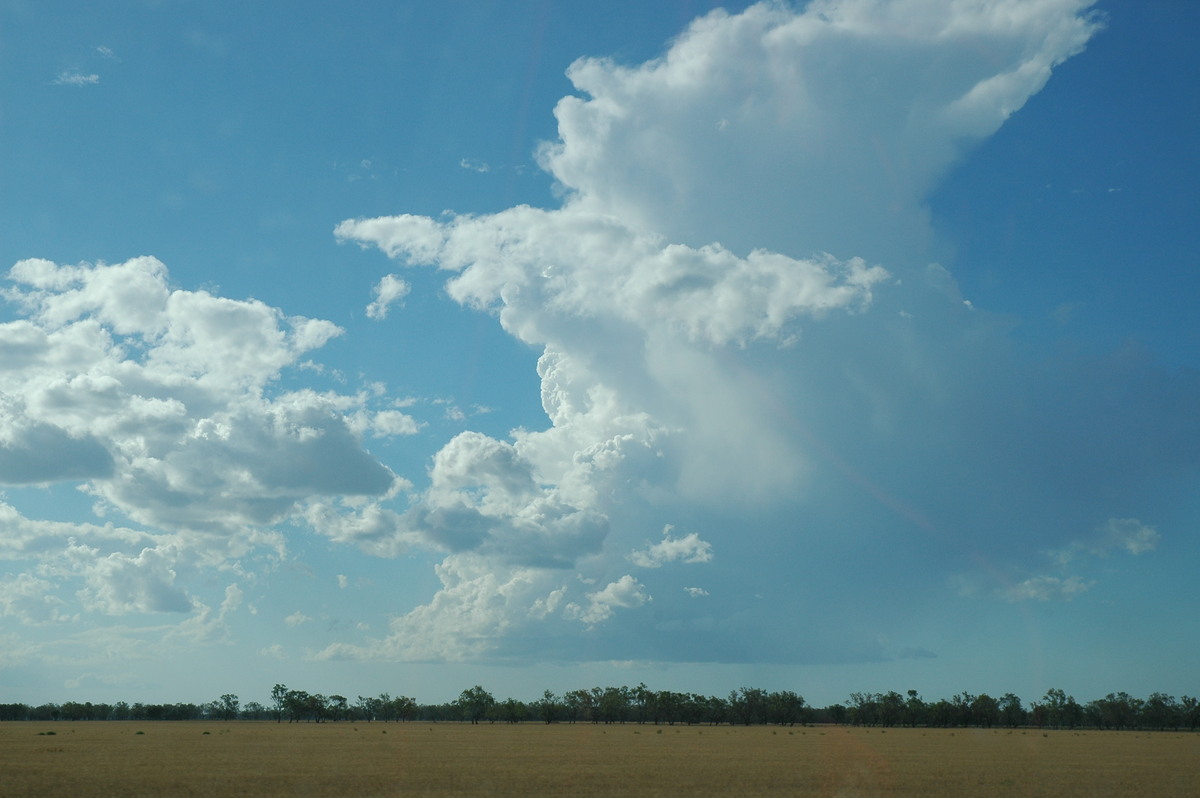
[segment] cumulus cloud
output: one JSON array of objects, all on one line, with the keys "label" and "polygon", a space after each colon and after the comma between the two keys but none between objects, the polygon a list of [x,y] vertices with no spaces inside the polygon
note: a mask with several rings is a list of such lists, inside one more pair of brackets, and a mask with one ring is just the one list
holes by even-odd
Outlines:
[{"label": "cumulus cloud", "polygon": [[74,620],[71,616],[65,614],[66,603],[54,593],[55,585],[46,580],[38,578],[30,574],[23,573],[13,577],[9,576],[0,581],[0,615],[14,617],[26,624],[42,624],[52,622]]},{"label": "cumulus cloud", "polygon": [[[443,269],[450,298],[496,315],[506,332],[543,352],[537,368],[548,429],[514,431],[507,441],[467,431],[434,457],[429,486],[389,522],[417,545],[445,552],[441,589],[429,603],[398,617],[388,638],[337,655],[471,656],[503,655],[538,622],[545,646],[562,639],[562,620],[581,621],[627,656],[679,658],[712,656],[700,639],[747,657],[879,656],[875,638],[858,617],[814,617],[804,597],[847,590],[822,562],[854,555],[873,579],[859,588],[880,599],[880,624],[896,604],[884,596],[944,590],[954,575],[987,560],[988,596],[1005,593],[997,574],[1034,573],[1048,550],[1068,551],[1095,526],[1131,513],[1121,505],[1160,475],[1194,464],[1200,433],[1190,407],[1200,395],[1195,379],[1166,373],[1137,352],[1080,362],[1023,360],[1007,339],[1011,324],[962,296],[951,269],[936,262],[926,197],[946,171],[1042,88],[1056,65],[1080,52],[1099,26],[1084,0],[974,4],[940,0],[818,0],[801,9],[767,2],[733,15],[718,11],[697,20],[658,58],[635,66],[585,57],[567,71],[578,93],[557,103],[558,138],[539,149],[539,162],[563,190],[560,209],[517,207],[488,215],[394,216],[342,221],[337,238],[374,248],[407,267]],[[709,562],[710,588],[755,579],[771,610],[739,591],[713,591],[722,601],[689,602],[707,592],[672,581],[674,569],[654,569],[644,585],[620,570],[624,561],[647,568],[678,562]],[[1082,594],[1090,582],[1066,575],[1029,578],[1006,597],[1061,598]],[[647,602],[654,592],[659,626],[639,634],[614,611]],[[1148,547],[1154,535],[1120,524],[1092,547]],[[690,530],[647,547],[637,530],[666,523]],[[788,642],[769,633],[780,616],[804,629]],[[849,631],[836,641],[825,632],[831,624]]]},{"label": "cumulus cloud", "polygon": [[382,278],[373,290],[374,299],[366,308],[367,316],[372,319],[380,320],[385,319],[391,306],[400,302],[411,291],[411,286],[406,282],[393,274],[388,274]]},{"label": "cumulus cloud", "polygon": [[[0,551],[30,569],[12,584],[28,587],[32,573],[50,582],[64,601],[72,586],[79,609],[100,614],[187,613],[195,635],[217,635],[222,611],[208,609],[180,582],[202,565],[220,565],[260,547],[277,556],[285,547],[276,525],[288,519],[302,520],[310,504],[386,497],[405,484],[363,448],[361,437],[368,430],[378,435],[411,434],[418,422],[397,410],[372,406],[382,400],[374,390],[350,395],[278,388],[281,374],[342,331],[328,321],[289,316],[254,299],[239,301],[172,287],[165,264],[142,256],[119,264],[60,265],[40,258],[20,261],[9,270],[1,295],[18,317],[0,324],[0,485],[74,486],[93,498],[95,512],[128,520],[129,527],[32,521],[11,504],[0,504],[7,530]],[[16,598],[12,613],[37,618],[37,609]]]},{"label": "cumulus cloud", "polygon": [[671,537],[672,525],[667,525],[663,531],[663,540],[644,549],[634,551],[629,558],[633,564],[647,568],[657,568],[669,562],[676,561],[687,563],[706,563],[712,559],[712,548],[710,543],[701,540],[695,531],[679,538]]},{"label": "cumulus cloud", "polygon": [[78,592],[83,608],[111,615],[119,615],[135,612],[187,612],[193,608],[193,602],[176,583],[176,573],[173,566],[177,553],[169,549],[165,551],[153,548],[143,549],[135,558],[117,552],[94,560],[99,553],[95,548],[78,546],[70,555],[90,562],[81,569],[85,579],[85,587]]},{"label": "cumulus cloud", "polygon": [[588,625],[594,625],[610,618],[617,609],[622,608],[629,609],[638,607],[652,600],[635,577],[627,574],[616,581],[608,584],[601,590],[587,594],[587,604],[582,606],[571,604],[566,607],[567,616],[575,618]]}]

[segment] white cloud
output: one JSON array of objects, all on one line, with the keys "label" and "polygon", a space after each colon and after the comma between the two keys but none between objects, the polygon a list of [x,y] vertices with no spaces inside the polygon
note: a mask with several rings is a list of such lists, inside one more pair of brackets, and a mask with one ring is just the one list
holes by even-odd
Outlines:
[{"label": "white cloud", "polygon": [[1093,585],[1077,576],[1062,578],[1046,576],[1041,576],[1028,579],[1005,590],[1003,594],[1006,599],[1013,602],[1027,600],[1045,601],[1056,600],[1069,601],[1077,595],[1087,591]]},{"label": "white cloud", "polygon": [[[7,531],[0,550],[26,563],[17,583],[28,587],[30,575],[60,579],[58,597],[69,602],[71,584],[79,609],[111,615],[165,612],[193,612],[186,635],[220,637],[223,611],[207,609],[187,588],[202,567],[240,568],[234,561],[255,549],[277,558],[286,548],[276,523],[303,520],[310,504],[331,506],[353,518],[343,500],[383,500],[407,485],[363,448],[361,434],[410,435],[417,421],[395,409],[374,407],[390,400],[375,390],[349,395],[278,389],[279,376],[342,331],[330,322],[290,316],[255,300],[238,301],[171,287],[165,265],[146,256],[118,264],[63,266],[44,260],[23,260],[12,267],[1,295],[20,315],[0,324],[0,484],[77,487],[95,500],[95,513],[125,519],[141,528],[30,521],[13,505],[0,504]],[[21,601],[12,610],[33,619],[42,611]],[[67,616],[76,611],[67,605],[57,610]],[[326,524],[340,523],[326,511]]]},{"label": "white cloud", "polygon": [[0,616],[14,617],[25,624],[40,624],[73,620],[78,617],[64,614],[66,603],[54,593],[55,585],[25,572],[16,576],[0,580]]},{"label": "white cloud", "polygon": [[483,161],[477,159],[461,158],[459,164],[461,168],[483,174],[487,173],[491,171],[490,165]]},{"label": "white cloud", "polygon": [[695,532],[676,538],[671,536],[672,526],[667,524],[663,531],[663,540],[644,549],[632,552],[629,558],[633,564],[647,568],[657,568],[669,562],[680,561],[687,563],[705,563],[712,560],[712,549],[711,544],[700,539],[699,535]]},{"label": "white cloud", "polygon": [[93,73],[86,74],[82,72],[74,70],[63,70],[55,79],[53,83],[57,85],[84,86],[98,84],[100,81],[100,75]]},{"label": "white cloud", "polygon": [[699,587],[685,587],[684,590],[690,597],[696,598],[710,595],[708,591]]},{"label": "white cloud", "polygon": [[403,298],[410,292],[411,287],[407,282],[393,274],[388,274],[382,278],[373,290],[374,299],[366,308],[367,316],[372,319],[381,320],[385,319],[391,306],[402,302]]},{"label": "white cloud", "polygon": [[652,600],[635,577],[627,574],[616,581],[608,584],[602,590],[587,594],[587,605],[582,607],[572,604],[566,607],[566,616],[575,618],[592,627],[609,619],[618,608],[633,609]]},{"label": "white cloud", "polygon": [[1112,552],[1121,550],[1136,556],[1155,549],[1161,537],[1160,533],[1153,527],[1144,524],[1139,520],[1130,518],[1120,519],[1111,517],[1091,535],[1071,542],[1068,546],[1049,553],[1050,557],[1063,567],[1085,554],[1094,557],[1108,557]]},{"label": "white cloud", "polygon": [[284,618],[284,622],[287,626],[292,627],[300,626],[313,620],[312,618],[299,611],[297,611]]},{"label": "white cloud", "polygon": [[[477,657],[509,654],[533,621],[552,640],[564,619],[619,627],[613,609],[647,602],[651,588],[618,571],[626,559],[647,568],[673,561],[708,562],[715,547],[711,586],[753,572],[767,585],[803,583],[806,590],[840,591],[820,558],[863,548],[890,552],[878,566],[894,590],[930,589],[910,574],[962,570],[958,546],[896,550],[891,535],[940,540],[959,534],[1015,568],[1096,520],[1059,498],[1062,488],[1099,498],[1116,477],[1097,467],[1138,437],[1144,454],[1174,446],[1152,421],[1103,418],[1103,436],[1059,421],[1104,410],[1099,386],[1125,378],[1109,363],[1069,374],[1019,362],[1006,339],[1007,323],[961,297],[952,273],[932,261],[926,196],[949,167],[1042,87],[1054,65],[1079,52],[1097,28],[1083,0],[971,3],[948,0],[818,0],[800,11],[769,2],[734,15],[716,11],[692,24],[662,57],[634,66],[581,58],[567,72],[580,94],[558,102],[558,140],[542,147],[538,160],[563,188],[564,206],[553,211],[520,206],[488,215],[398,216],[343,221],[334,232],[411,267],[430,266],[450,272],[445,290],[458,302],[495,313],[506,332],[544,351],[537,366],[548,430],[515,430],[507,442],[469,431],[452,439],[435,458],[428,487],[382,537],[448,552],[439,569],[443,586],[430,602],[398,618],[385,641],[339,648],[329,656]],[[641,655],[708,656],[695,641],[714,634],[745,657],[757,656],[771,619],[730,602],[683,602],[675,585],[660,603],[679,635],[628,632],[617,639]],[[1031,595],[1072,595],[1087,587],[1080,579],[1044,577],[1013,590]],[[666,517],[696,531],[645,547],[635,532]],[[799,592],[778,590],[772,612],[796,616],[805,605]]]},{"label": "white cloud", "polygon": [[89,562],[81,568],[86,586],[79,591],[80,602],[85,609],[112,615],[119,615],[135,612],[187,612],[193,609],[193,601],[176,584],[176,573],[174,568],[177,552],[172,549],[145,548],[135,558],[117,552],[95,560],[98,550],[89,547],[77,546],[70,552],[72,557]]},{"label": "white cloud", "polygon": [[1138,555],[1155,549],[1161,537],[1157,530],[1135,519],[1113,519],[1108,520],[1104,526],[1100,547],[1092,550],[1096,553],[1106,552],[1110,549],[1123,549],[1130,554]]}]

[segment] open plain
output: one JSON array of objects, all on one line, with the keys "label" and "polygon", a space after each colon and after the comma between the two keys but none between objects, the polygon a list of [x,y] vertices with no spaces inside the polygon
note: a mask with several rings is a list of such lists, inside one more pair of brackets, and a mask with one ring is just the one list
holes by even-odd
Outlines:
[{"label": "open plain", "polygon": [[512,725],[340,723],[278,724],[267,722],[21,722],[0,724],[0,796],[333,796],[558,795],[723,796],[768,795],[861,796],[1196,796],[1200,778],[1200,736],[1196,733],[945,729],[526,724]]}]

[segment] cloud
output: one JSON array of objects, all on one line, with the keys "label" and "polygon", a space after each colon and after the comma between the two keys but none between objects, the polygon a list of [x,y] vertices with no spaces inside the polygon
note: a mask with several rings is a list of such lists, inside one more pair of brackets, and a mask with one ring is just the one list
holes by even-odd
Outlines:
[{"label": "cloud", "polygon": [[57,76],[53,82],[56,85],[66,85],[79,87],[98,84],[100,81],[100,75],[93,73],[87,74],[73,70],[64,70]]},{"label": "cloud", "polygon": [[1068,601],[1089,589],[1091,584],[1076,576],[1064,578],[1042,576],[1028,579],[1004,591],[1005,598],[1010,601],[1034,600],[1039,601],[1061,600]]},{"label": "cloud", "polygon": [[119,615],[135,612],[169,612],[184,613],[193,609],[193,601],[175,584],[176,574],[173,566],[178,553],[168,547],[163,550],[152,548],[143,549],[136,557],[115,553],[93,560],[99,552],[95,548],[76,546],[70,555],[90,561],[81,570],[85,578],[85,587],[78,592],[83,608],[109,615]]},{"label": "cloud", "polygon": [[1091,588],[1096,583],[1066,572],[1086,566],[1087,559],[1107,558],[1114,552],[1122,551],[1135,556],[1154,550],[1161,537],[1157,530],[1135,519],[1111,518],[1091,534],[1073,541],[1063,548],[1046,552],[1046,556],[1059,568],[1060,576],[1044,575],[1032,576],[1017,584],[1001,588],[998,593],[1009,601],[1036,600],[1040,601],[1061,600],[1068,601]]},{"label": "cloud", "polygon": [[65,602],[53,593],[55,585],[45,580],[24,573],[0,581],[0,616],[14,617],[23,623],[36,625],[46,623],[71,621],[72,617],[64,614]]},{"label": "cloud", "polygon": [[1115,551],[1123,551],[1136,556],[1155,549],[1161,537],[1160,533],[1153,527],[1143,524],[1140,520],[1129,518],[1110,518],[1091,535],[1071,542],[1068,546],[1050,553],[1050,557],[1064,567],[1082,555],[1097,557],[1106,557]]},{"label": "cloud", "polygon": [[[260,302],[234,300],[172,287],[165,264],[143,256],[118,264],[61,265],[41,259],[21,260],[10,269],[1,295],[18,316],[0,325],[0,484],[77,488],[93,499],[96,515],[119,517],[130,526],[40,522],[27,519],[15,505],[0,504],[6,530],[0,549],[24,570],[13,584],[27,587],[35,577],[52,585],[66,605],[55,610],[66,617],[79,610],[103,614],[190,613],[186,634],[220,637],[222,611],[208,609],[185,585],[204,567],[224,566],[256,550],[278,558],[287,548],[276,525],[288,520],[302,523],[311,504],[354,516],[346,502],[387,498],[407,484],[363,448],[362,434],[410,435],[420,424],[370,389],[356,394],[280,389],[281,375],[342,331],[327,321],[288,316]],[[39,618],[40,609],[18,598],[9,608],[21,618]]]},{"label": "cloud", "polygon": [[491,166],[487,163],[478,159],[462,158],[460,161],[460,167],[466,170],[484,174],[492,171]]},{"label": "cloud", "polygon": [[373,290],[375,298],[366,308],[367,316],[372,319],[381,320],[385,319],[391,306],[400,302],[410,292],[411,288],[409,284],[392,273],[383,277]]},{"label": "cloud", "polygon": [[312,618],[299,611],[297,611],[284,618],[284,622],[287,626],[292,627],[300,626],[313,620]]},{"label": "cloud", "polygon": [[566,611],[567,616],[576,618],[586,624],[594,625],[609,619],[618,608],[633,609],[652,600],[635,577],[627,574],[616,581],[608,584],[602,590],[587,594],[588,603],[582,607],[572,604],[567,606]]},{"label": "cloud", "polygon": [[[926,198],[947,170],[1041,89],[1056,65],[1080,52],[1099,26],[1084,0],[971,4],[940,0],[819,0],[798,11],[774,2],[697,19],[659,58],[637,65],[582,58],[567,71],[578,93],[557,103],[558,139],[541,147],[538,162],[561,186],[562,207],[431,218],[407,214],[344,221],[334,229],[339,240],[372,246],[406,267],[441,269],[452,300],[494,314],[505,331],[543,352],[537,365],[548,428],[514,430],[506,441],[469,430],[446,444],[408,510],[389,516],[390,537],[444,553],[440,589],[429,602],[397,617],[386,639],[331,648],[330,656],[504,658],[536,644],[570,658],[586,649],[562,622],[584,621],[588,646],[605,645],[617,658],[739,658],[778,661],[852,661],[881,656],[875,627],[905,618],[895,595],[937,603],[955,577],[987,561],[985,596],[1005,594],[999,575],[1036,574],[1048,551],[1064,551],[1106,519],[1126,517],[1155,480],[1193,466],[1200,443],[1196,378],[1162,371],[1145,353],[1127,351],[1088,360],[1047,354],[1040,362],[1018,352],[1008,336],[1013,324],[962,296],[951,269],[936,262]],[[1065,574],[1028,577],[1006,597],[1070,597],[1091,583]],[[665,562],[703,562],[714,601],[700,602]],[[852,601],[828,564],[852,557],[864,573]],[[640,628],[614,609],[634,607],[656,595],[654,628]],[[1152,536],[1121,525],[1106,547],[1149,545]],[[664,541],[646,547],[640,530],[665,526]],[[651,569],[643,584],[621,570],[629,562]],[[874,600],[879,612],[867,622],[852,609]],[[750,579],[760,586],[760,601],[735,588]],[[785,640],[772,633],[784,619],[797,632]],[[812,595],[826,599],[820,618],[810,609]]]},{"label": "cloud", "polygon": [[671,538],[672,525],[667,525],[663,531],[663,540],[644,549],[634,551],[629,558],[633,564],[647,568],[657,568],[667,563],[678,560],[687,563],[705,563],[712,560],[711,544],[701,540],[695,532],[679,538]]}]

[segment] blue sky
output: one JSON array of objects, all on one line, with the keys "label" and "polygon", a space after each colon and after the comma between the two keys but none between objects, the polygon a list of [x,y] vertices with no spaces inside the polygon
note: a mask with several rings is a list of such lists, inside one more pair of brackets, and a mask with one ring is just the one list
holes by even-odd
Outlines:
[{"label": "blue sky", "polygon": [[1029,701],[1058,686],[1084,700],[1117,690],[1195,695],[1196,623],[1187,610],[1199,557],[1200,389],[1197,295],[1197,55],[1188,34],[1200,25],[1200,7],[1183,1],[835,0],[805,4],[578,2],[303,3],[2,1],[0,11],[0,683],[9,701],[266,699],[276,681],[314,692],[448,699],[473,683],[520,698],[606,683],[724,694],[741,684],[793,690],[822,705],[859,690],[1016,693]]}]

